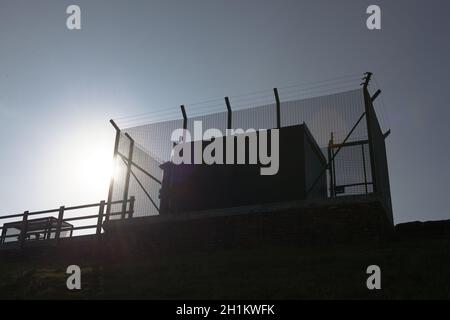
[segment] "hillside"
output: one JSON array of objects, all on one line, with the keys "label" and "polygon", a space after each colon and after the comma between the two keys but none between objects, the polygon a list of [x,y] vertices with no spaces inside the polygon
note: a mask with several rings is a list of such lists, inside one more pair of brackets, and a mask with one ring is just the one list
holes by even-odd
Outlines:
[{"label": "hillside", "polygon": [[[130,242],[123,242],[121,249],[114,243],[114,250],[118,254],[105,253],[105,243],[89,237],[79,238],[64,246],[30,248],[21,252],[15,251],[2,252],[0,268],[0,298],[9,299],[86,298],[90,299],[107,298],[168,299],[293,299],[376,298],[387,299],[450,298],[450,221],[424,223],[409,223],[396,226],[394,234],[376,239],[369,237],[359,241],[308,244],[304,243],[288,244],[276,241],[240,245],[226,244],[196,248],[146,249],[147,254],[127,247]],[[82,270],[82,291],[70,291],[66,289],[66,267],[70,264],[79,264]],[[366,288],[366,267],[373,264],[380,265],[382,273],[382,290],[370,291]]]}]

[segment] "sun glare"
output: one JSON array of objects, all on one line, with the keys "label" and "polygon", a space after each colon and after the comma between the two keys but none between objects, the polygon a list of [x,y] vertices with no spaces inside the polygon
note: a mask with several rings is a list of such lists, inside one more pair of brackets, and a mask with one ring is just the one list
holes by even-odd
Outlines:
[{"label": "sun glare", "polygon": [[87,156],[82,158],[78,164],[77,173],[80,179],[86,183],[83,185],[93,189],[103,188],[103,190],[107,186],[113,172],[113,163],[112,159],[111,150],[106,150],[97,148],[88,152]]},{"label": "sun glare", "polygon": [[70,190],[81,202],[105,200],[108,190],[109,181],[113,173],[113,168],[112,149],[110,145],[101,139],[97,140],[81,139],[76,139],[72,147],[67,149],[63,156],[65,158],[62,161],[65,170],[66,183],[71,184],[66,186],[67,190]]}]

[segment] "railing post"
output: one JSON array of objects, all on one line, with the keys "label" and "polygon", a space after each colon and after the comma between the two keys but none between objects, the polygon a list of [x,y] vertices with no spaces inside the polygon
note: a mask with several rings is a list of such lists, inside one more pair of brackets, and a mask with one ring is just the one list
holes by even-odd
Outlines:
[{"label": "railing post", "polygon": [[103,199],[100,203],[99,210],[99,212],[97,224],[96,234],[99,236],[101,235],[102,226],[104,214],[105,202]]},{"label": "railing post", "polygon": [[110,220],[110,216],[111,212],[109,211],[108,210],[109,207],[110,209],[111,205],[110,203],[106,203],[106,207],[107,209],[105,215],[105,222],[108,222]]},{"label": "railing post", "polygon": [[64,214],[65,206],[61,206],[59,210],[57,225],[57,226],[55,234],[55,239],[58,241],[60,238],[61,229],[62,225],[63,219]]},{"label": "railing post", "polygon": [[22,225],[21,229],[20,238],[20,247],[23,248],[26,239],[28,226],[28,217],[29,211],[25,211],[23,215]]},{"label": "railing post", "polygon": [[[7,228],[6,230],[3,226],[0,240],[0,245],[4,243],[5,241],[5,235],[6,237]],[[4,224],[3,225],[4,227]]]},{"label": "railing post", "polygon": [[52,226],[51,223],[52,223],[50,218],[49,220],[48,218],[47,223],[45,230],[44,239],[50,239],[51,235]]},{"label": "railing post", "polygon": [[130,197],[130,202],[129,209],[128,218],[132,218],[134,213],[134,211],[135,197],[133,196]]}]

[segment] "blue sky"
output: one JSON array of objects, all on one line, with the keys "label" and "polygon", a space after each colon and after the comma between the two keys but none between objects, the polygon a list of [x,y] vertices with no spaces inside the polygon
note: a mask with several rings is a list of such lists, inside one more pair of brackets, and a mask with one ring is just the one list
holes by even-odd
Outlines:
[{"label": "blue sky", "polygon": [[[381,88],[392,133],[387,143],[395,221],[450,219],[450,206],[447,199],[450,188],[450,171],[446,163],[450,157],[448,145],[450,111],[446,96],[449,85],[450,53],[448,10],[450,3],[444,0],[422,1],[322,1],[251,0],[203,1],[101,1],[47,1],[0,0],[0,215],[80,203],[96,202],[106,197],[107,181],[105,177],[112,153],[114,133],[108,122],[109,118],[131,115],[194,101],[261,90],[288,83],[312,82],[344,75],[373,71]],[[382,8],[382,31],[369,31],[366,27],[366,7],[376,3]],[[66,6],[76,4],[81,7],[82,30],[72,32],[66,28]]]}]

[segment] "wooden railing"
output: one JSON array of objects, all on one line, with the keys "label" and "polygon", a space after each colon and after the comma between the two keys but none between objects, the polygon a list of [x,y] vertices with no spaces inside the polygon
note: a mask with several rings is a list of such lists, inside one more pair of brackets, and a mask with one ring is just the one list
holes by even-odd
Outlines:
[{"label": "wooden railing", "polygon": [[[61,233],[66,231],[70,232],[70,238],[73,234],[73,231],[78,230],[95,229],[95,234],[101,237],[103,223],[110,220],[114,216],[120,216],[120,219],[133,218],[135,198],[133,196],[126,200],[107,202],[103,200],[98,203],[68,207],[62,206],[57,209],[53,209],[33,212],[26,211],[23,213],[4,216],[0,216],[1,230],[0,246],[7,243],[18,242],[22,248],[30,235],[37,231],[45,233],[43,239],[51,239],[58,241],[61,237]],[[35,230],[30,230],[29,223],[35,223],[39,220],[30,219],[30,217],[48,214],[50,214],[40,219],[48,219],[49,223],[48,227]],[[68,211],[87,209],[98,207],[98,213],[90,215],[82,215],[66,218],[64,218],[64,214]],[[97,219],[95,224],[79,226],[73,226],[68,222],[79,221],[89,219]],[[105,210],[108,205],[110,207],[115,204],[121,204],[122,210],[119,212],[109,212],[109,210]],[[20,229],[20,233],[11,235],[6,235],[8,228]],[[14,219],[17,221],[12,221],[1,223],[1,221]],[[11,238],[17,238],[17,241],[5,241]],[[57,218],[52,215],[57,213]]]}]

